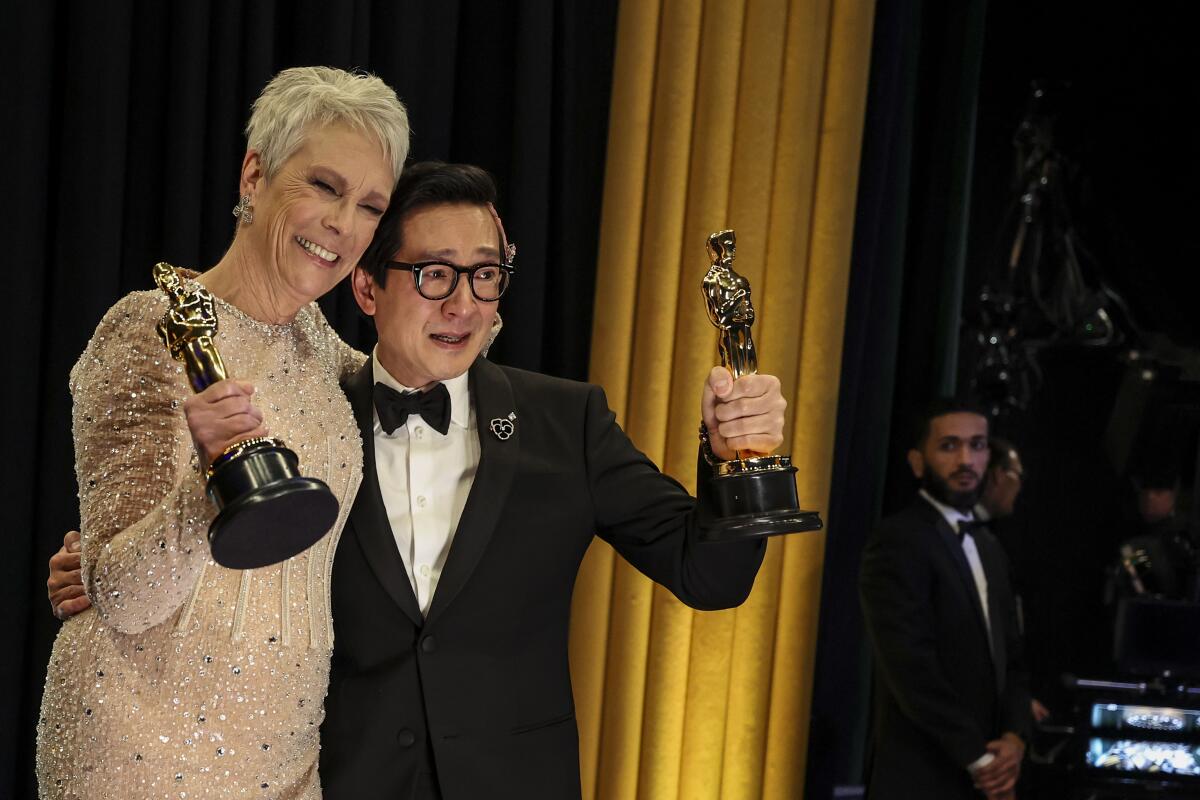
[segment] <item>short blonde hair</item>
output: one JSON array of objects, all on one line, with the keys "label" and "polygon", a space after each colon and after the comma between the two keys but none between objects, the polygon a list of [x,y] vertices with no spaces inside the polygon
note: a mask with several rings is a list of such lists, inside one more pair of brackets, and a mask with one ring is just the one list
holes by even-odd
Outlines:
[{"label": "short blonde hair", "polygon": [[311,124],[345,124],[377,139],[393,166],[394,179],[398,179],[408,154],[410,129],[406,110],[393,89],[376,76],[365,72],[349,72],[332,67],[312,66],[283,69],[270,80],[254,103],[246,129],[248,147],[259,153],[267,177],[272,177],[284,162],[299,149]]}]

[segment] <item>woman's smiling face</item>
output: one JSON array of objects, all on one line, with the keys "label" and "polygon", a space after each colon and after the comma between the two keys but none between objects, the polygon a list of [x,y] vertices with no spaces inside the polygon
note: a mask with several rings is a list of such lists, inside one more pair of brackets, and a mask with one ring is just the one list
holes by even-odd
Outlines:
[{"label": "woman's smiling face", "polygon": [[252,252],[268,272],[268,283],[305,305],[330,290],[353,269],[370,241],[391,194],[393,169],[377,141],[343,124],[314,127],[305,137],[302,144],[271,177],[264,176],[257,154],[250,153],[243,168],[243,190],[251,193],[255,219],[239,233],[248,237]]}]

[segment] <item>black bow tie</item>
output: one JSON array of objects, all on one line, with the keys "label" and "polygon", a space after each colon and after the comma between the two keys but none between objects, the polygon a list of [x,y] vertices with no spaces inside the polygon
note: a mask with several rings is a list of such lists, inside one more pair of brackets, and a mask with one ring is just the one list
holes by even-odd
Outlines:
[{"label": "black bow tie", "polygon": [[972,534],[976,531],[986,527],[986,521],[977,519],[971,520],[958,520],[956,533],[959,539],[963,539],[966,534]]},{"label": "black bow tie", "polygon": [[410,414],[416,413],[424,419],[426,423],[443,435],[448,431],[451,410],[448,390],[444,384],[439,383],[427,391],[400,392],[382,383],[375,383],[373,394],[374,404],[383,430],[389,435],[405,423]]}]

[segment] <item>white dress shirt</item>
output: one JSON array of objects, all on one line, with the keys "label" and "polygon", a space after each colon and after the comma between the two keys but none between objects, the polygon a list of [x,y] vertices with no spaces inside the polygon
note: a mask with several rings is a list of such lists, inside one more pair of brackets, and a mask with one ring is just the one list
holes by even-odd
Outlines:
[{"label": "white dress shirt", "polygon": [[[464,374],[444,382],[451,402],[450,425],[445,435],[438,433],[420,415],[412,414],[391,435],[383,432],[377,413],[373,414],[375,463],[382,497],[392,532],[422,614],[427,615],[479,463],[480,453],[475,416],[469,399],[468,376]],[[372,356],[373,383],[383,383],[401,392],[414,391],[394,379],[379,362],[376,351]]]},{"label": "white dress shirt", "polygon": [[[989,650],[992,646],[989,611],[987,596],[987,581],[973,536],[969,531],[962,536],[962,547],[970,567],[980,602],[988,635]],[[964,512],[940,502],[932,497],[924,488],[918,493],[938,511],[956,533],[959,531],[959,523],[963,521],[973,521],[974,517],[971,512]],[[968,771],[973,774],[993,761],[995,756],[988,751],[967,766]]]},{"label": "white dress shirt", "polygon": [[[985,625],[988,631],[989,647],[991,642],[990,635],[990,621],[987,590],[987,580],[972,533],[968,532],[962,536],[962,547],[970,567],[983,613]],[[918,493],[939,512],[955,532],[959,532],[959,523],[963,521],[973,521],[974,517],[971,511],[964,512],[944,504],[933,498],[924,488]]]}]

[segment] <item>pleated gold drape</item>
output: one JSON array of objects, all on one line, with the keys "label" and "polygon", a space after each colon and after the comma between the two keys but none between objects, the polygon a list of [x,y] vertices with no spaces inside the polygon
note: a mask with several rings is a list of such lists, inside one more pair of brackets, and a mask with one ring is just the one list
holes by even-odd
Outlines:
[{"label": "pleated gold drape", "polygon": [[[617,416],[638,447],[687,486],[693,487],[700,387],[716,356],[716,334],[706,317],[698,285],[708,266],[704,245],[708,233],[728,226],[737,230],[737,268],[753,285],[760,370],[780,376],[790,405],[785,447],[797,467],[802,506],[824,510],[828,498],[853,219],[873,17],[872,0],[624,0],[619,15],[590,378],[605,387]],[[749,602],[733,612],[695,613],[643,578],[601,542],[592,547],[579,578],[573,607],[571,654],[580,731],[584,797],[603,799],[798,798],[802,793],[824,532],[773,540]]]}]

